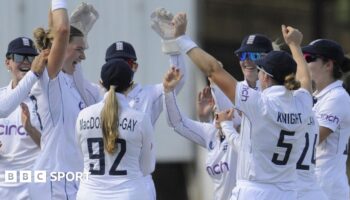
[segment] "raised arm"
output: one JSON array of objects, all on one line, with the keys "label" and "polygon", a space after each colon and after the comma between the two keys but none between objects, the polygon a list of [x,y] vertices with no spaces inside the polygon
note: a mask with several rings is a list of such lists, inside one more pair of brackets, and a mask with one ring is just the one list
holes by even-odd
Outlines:
[{"label": "raised arm", "polygon": [[164,8],[159,8],[152,12],[151,16],[151,28],[160,36],[161,40],[162,48],[162,52],[170,57],[170,66],[175,67],[179,69],[183,75],[183,77],[178,85],[174,88],[177,95],[182,88],[185,82],[187,75],[184,58],[178,46],[177,46],[175,38],[181,36],[179,32],[175,32],[175,26],[173,22],[174,17],[173,14]]},{"label": "raised arm", "polygon": [[66,48],[68,44],[69,40],[69,23],[67,11],[66,6],[66,0],[52,0],[52,4],[51,11],[49,14],[49,27],[51,30],[53,35],[53,39],[48,60],[47,68],[50,79],[55,78],[61,70],[63,62],[65,55]]},{"label": "raised arm", "polygon": [[178,107],[174,93],[174,89],[180,80],[180,72],[173,69],[168,72],[163,81],[164,89],[165,107],[166,105],[168,123],[170,127],[174,128],[175,131],[184,137],[196,143],[205,148],[207,148],[210,140],[210,136],[217,131],[212,124],[204,123],[197,122],[190,119],[183,115]]},{"label": "raised arm", "polygon": [[299,30],[289,26],[282,25],[282,32],[284,39],[286,43],[289,47],[291,51],[293,57],[297,64],[296,80],[297,79],[301,83],[301,87],[307,90],[312,94],[312,85],[310,73],[308,69],[306,61],[304,57],[300,46],[302,41],[303,36],[302,34]]},{"label": "raised arm", "polygon": [[41,75],[46,63],[47,59],[48,51],[43,51],[45,52],[41,52],[38,56],[37,55],[31,65],[31,70],[28,72],[26,74],[19,82],[17,86],[5,95],[4,96],[0,96],[0,118],[5,118],[13,112],[28,95],[29,94],[32,87],[38,79],[37,75]]},{"label": "raised arm", "polygon": [[178,13],[174,18],[175,29],[176,35],[182,35],[177,38],[177,42],[182,52],[186,53],[198,68],[216,84],[225,94],[234,104],[235,98],[235,92],[236,88],[237,80],[233,77],[225,70],[223,68],[221,63],[212,56],[200,48],[187,36],[185,36],[186,28],[187,21],[185,13]]}]

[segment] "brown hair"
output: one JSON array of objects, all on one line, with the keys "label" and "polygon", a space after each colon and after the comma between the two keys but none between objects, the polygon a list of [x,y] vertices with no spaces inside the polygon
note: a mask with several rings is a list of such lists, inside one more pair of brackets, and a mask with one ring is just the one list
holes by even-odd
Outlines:
[{"label": "brown hair", "polygon": [[299,89],[301,85],[299,81],[296,80],[294,72],[293,74],[290,74],[286,76],[284,82],[284,86],[289,90],[295,90]]},{"label": "brown hair", "polygon": [[105,100],[105,103],[100,115],[101,115],[102,132],[103,136],[104,146],[107,152],[111,154],[115,152],[117,149],[117,145],[116,147],[115,142],[119,135],[118,127],[119,127],[118,103],[115,92],[115,86],[111,85],[108,92],[107,96]]},{"label": "brown hair", "polygon": [[70,42],[72,41],[74,37],[84,37],[84,36],[83,32],[73,26],[70,26],[70,31],[69,42]]},{"label": "brown hair", "polygon": [[34,40],[36,48],[40,51],[51,48],[52,43],[53,39],[54,38],[52,33],[50,29],[46,30],[40,27],[41,28],[36,28],[33,33],[34,35]]},{"label": "brown hair", "polygon": [[[54,35],[51,30],[51,29],[46,30],[40,27],[38,28],[37,28],[33,31],[35,43],[36,48],[40,50],[40,51],[42,50],[51,48],[53,39],[54,39]],[[84,37],[84,34],[78,29],[72,26],[70,26],[70,31],[69,42],[71,42],[72,41],[74,37]]]}]

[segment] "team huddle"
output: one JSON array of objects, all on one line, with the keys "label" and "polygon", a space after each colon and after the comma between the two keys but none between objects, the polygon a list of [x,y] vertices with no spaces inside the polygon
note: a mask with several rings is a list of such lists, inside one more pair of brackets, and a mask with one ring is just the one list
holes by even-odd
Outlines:
[{"label": "team huddle", "polygon": [[[170,67],[162,83],[144,86],[132,80],[138,68],[136,52],[130,43],[123,41],[114,42],[106,49],[105,60],[100,72],[100,86],[84,78],[81,63],[85,58],[84,51],[87,47],[87,36],[99,16],[93,5],[82,3],[68,18],[66,0],[52,0],[49,16],[49,29],[40,28],[34,29],[34,42],[28,37],[19,37],[9,42],[5,63],[12,76],[9,85],[0,89],[0,199],[17,200],[27,199],[40,200],[78,199],[83,200],[117,199],[130,200],[156,200],[156,191],[151,174],[155,169],[156,158],[155,154],[154,129],[161,112],[165,108],[168,124],[178,134],[207,149],[206,169],[214,184],[213,200],[287,199],[316,200],[350,200],[350,194],[346,170],[346,163],[350,130],[350,95],[341,78],[350,68],[349,59],[345,57],[342,47],[335,41],[327,39],[318,39],[301,48],[303,36],[301,32],[293,27],[282,25],[281,30],[283,38],[291,53],[275,49],[270,39],[263,34],[248,34],[242,41],[240,48],[234,52],[239,59],[245,81],[238,81],[226,71],[218,60],[197,46],[186,33],[187,21],[185,13],[172,14],[164,9],[158,9],[151,14],[152,29],[162,38],[162,52],[169,57]],[[199,93],[197,106],[200,121],[192,120],[180,111],[176,97],[185,84],[187,74],[183,55],[187,55],[208,78],[211,85]],[[44,171],[48,173],[60,172],[64,174],[84,172],[88,174],[88,179],[70,180],[67,176],[59,180],[47,179],[41,182],[8,182],[7,171]]]}]

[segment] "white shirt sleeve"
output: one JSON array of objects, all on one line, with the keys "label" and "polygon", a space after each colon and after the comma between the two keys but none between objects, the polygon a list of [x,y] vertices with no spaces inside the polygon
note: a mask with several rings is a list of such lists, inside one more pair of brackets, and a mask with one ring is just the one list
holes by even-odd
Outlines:
[{"label": "white shirt sleeve", "polygon": [[167,112],[167,118],[169,126],[173,128],[178,133],[184,137],[196,143],[205,148],[208,148],[209,143],[212,135],[217,131],[213,124],[205,123],[198,122],[190,119],[182,115],[177,105],[175,96],[174,92],[170,92],[165,94],[165,105]]},{"label": "white shirt sleeve", "polygon": [[265,112],[262,100],[263,102],[261,92],[255,90],[251,88],[243,83],[239,82],[236,86],[236,95],[235,100],[236,108],[241,111],[250,119],[255,116],[257,112]]},{"label": "white shirt sleeve", "polygon": [[323,105],[319,107],[319,109],[316,114],[317,120],[318,120],[319,126],[325,127],[330,129],[334,132],[337,128],[342,120],[344,116],[344,112],[341,105],[345,105],[341,98],[340,98],[336,96],[328,99],[327,100]]},{"label": "white shirt sleeve", "polygon": [[61,116],[62,111],[63,107],[62,102],[63,101],[62,97],[61,88],[63,87],[60,83],[59,78],[63,79],[61,72],[53,79],[50,79],[46,68],[45,69],[42,75],[37,83],[33,88],[31,92],[33,95],[37,97],[38,103],[40,107],[41,112],[39,112],[41,116],[45,119],[43,122],[44,127],[47,122],[49,121],[46,120],[50,120],[53,125],[57,124],[58,121]]},{"label": "white shirt sleeve", "polygon": [[177,54],[175,55],[171,55],[170,58],[170,64],[175,66],[179,69],[180,69],[181,74],[183,74],[183,76],[182,78],[175,88],[175,91],[177,95],[183,87],[186,79],[187,77],[187,73],[185,63],[184,56],[181,54]]},{"label": "white shirt sleeve", "polygon": [[150,174],[154,171],[155,167],[156,160],[155,155],[154,138],[153,127],[149,118],[146,114],[144,118],[142,121],[140,126],[139,126],[141,134],[142,134],[142,145],[140,157],[140,167],[143,174],[143,175],[147,175]]},{"label": "white shirt sleeve", "polygon": [[155,124],[159,117],[163,109],[163,84],[157,84],[155,85],[154,85],[152,90],[154,90],[150,92],[154,93],[152,95],[152,99],[150,113],[149,113],[151,117],[151,122],[154,128],[155,126]]},{"label": "white shirt sleeve", "polygon": [[213,84],[211,84],[211,92],[218,110],[219,111],[224,111],[228,109],[234,108],[234,106],[232,102],[230,100],[221,90],[217,85]]},{"label": "white shirt sleeve", "polygon": [[231,121],[224,121],[220,123],[221,129],[222,127],[222,132],[224,133],[228,140],[228,141],[235,151],[237,152],[237,150],[239,147],[239,135],[236,130],[235,130]]},{"label": "white shirt sleeve", "polygon": [[26,74],[14,89],[7,93],[5,96],[1,95],[0,98],[0,118],[5,118],[9,116],[20,104],[23,101],[27,98],[29,94],[32,87],[38,79],[35,74],[31,71],[30,71],[26,73]]}]

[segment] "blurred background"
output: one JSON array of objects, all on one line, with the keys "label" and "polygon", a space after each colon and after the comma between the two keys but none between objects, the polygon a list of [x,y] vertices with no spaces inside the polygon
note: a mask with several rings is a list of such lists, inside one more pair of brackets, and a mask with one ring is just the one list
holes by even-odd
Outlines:
[{"label": "blurred background", "polygon": [[[280,29],[281,24],[291,25],[301,30],[304,35],[303,46],[316,38],[328,38],[338,41],[343,47],[345,52],[350,52],[350,0],[205,0],[181,0],[177,1],[167,0],[88,0],[83,1],[92,4],[100,14],[100,18],[90,32],[88,37],[89,47],[86,51],[86,60],[82,63],[86,77],[90,80],[97,83],[99,79],[100,68],[104,62],[105,49],[114,42],[121,40],[130,42],[135,48],[138,59],[139,69],[135,77],[136,81],[144,85],[160,83],[169,66],[168,57],[160,51],[160,39],[150,28],[150,13],[158,7],[164,7],[174,13],[182,11],[186,12],[189,21],[187,32],[200,46],[214,56],[224,64],[226,70],[233,74],[238,80],[242,80],[242,76],[238,61],[232,52],[239,47],[243,36],[254,33],[261,33],[282,44],[283,40]],[[196,146],[179,136],[167,127],[164,112],[157,123],[156,132],[157,164],[153,177],[156,185],[158,200],[212,200],[212,184],[205,170],[206,150]],[[0,19],[2,27],[0,33],[0,53],[4,62],[8,43],[13,39],[20,36],[32,37],[33,29],[40,26],[47,27],[47,14],[51,0],[13,0],[0,2]],[[197,94],[206,84],[206,80],[203,74],[195,68],[191,62],[186,58],[188,78],[183,89],[179,95],[179,105],[183,112],[191,118],[196,119],[195,103]],[[4,65],[0,69],[0,87],[6,86],[11,78]],[[68,7],[69,13],[82,1],[78,0],[68,0]]]}]

